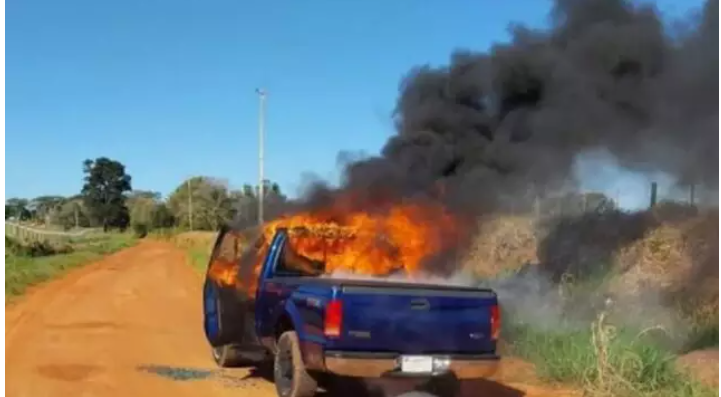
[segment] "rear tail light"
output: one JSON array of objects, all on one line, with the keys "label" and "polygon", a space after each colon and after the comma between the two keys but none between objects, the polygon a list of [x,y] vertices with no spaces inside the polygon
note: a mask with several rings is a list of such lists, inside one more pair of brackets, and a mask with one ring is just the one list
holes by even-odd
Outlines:
[{"label": "rear tail light", "polygon": [[491,308],[491,314],[490,318],[491,324],[491,340],[497,340],[500,335],[501,323],[500,312],[498,304],[494,304]]},{"label": "rear tail light", "polygon": [[341,333],[342,319],[342,309],[343,309],[341,300],[331,300],[327,305],[325,310],[324,331],[324,335],[327,337],[340,337]]}]

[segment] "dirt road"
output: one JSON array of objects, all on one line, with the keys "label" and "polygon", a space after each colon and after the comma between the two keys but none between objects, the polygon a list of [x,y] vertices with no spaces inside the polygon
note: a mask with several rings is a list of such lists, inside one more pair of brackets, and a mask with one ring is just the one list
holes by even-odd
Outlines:
[{"label": "dirt road", "polygon": [[[186,264],[183,252],[168,244],[157,242],[143,242],[137,246],[120,252],[59,279],[34,288],[23,298],[6,308],[6,396],[18,397],[73,396],[147,396],[160,397],[205,396],[268,397],[275,396],[274,386],[261,371],[245,369],[219,370],[214,367],[202,332],[201,313],[201,278]],[[528,378],[532,376],[526,367],[508,360],[497,382],[488,381],[464,385],[463,396],[557,396],[570,395],[558,390],[529,385]],[[390,395],[403,391],[405,384],[383,385]]]}]

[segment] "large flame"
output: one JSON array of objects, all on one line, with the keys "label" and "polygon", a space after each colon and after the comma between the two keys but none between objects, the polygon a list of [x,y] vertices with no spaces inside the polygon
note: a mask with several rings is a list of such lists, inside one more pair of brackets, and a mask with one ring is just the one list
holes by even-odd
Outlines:
[{"label": "large flame", "polygon": [[[418,273],[425,259],[454,243],[460,231],[453,217],[439,204],[427,203],[405,203],[390,205],[371,211],[356,210],[342,202],[338,203],[324,210],[304,212],[282,217],[265,225],[253,259],[252,273],[238,275],[239,270],[238,261],[225,261],[221,258],[239,258],[240,247],[226,247],[237,251],[218,255],[209,272],[209,276],[223,285],[234,285],[240,289],[244,283],[250,294],[254,294],[263,259],[273,237],[280,227],[288,229],[289,242],[295,252],[309,259],[324,262],[326,273],[340,272],[382,276],[402,271],[410,280]],[[249,244],[238,239],[238,244]]]}]

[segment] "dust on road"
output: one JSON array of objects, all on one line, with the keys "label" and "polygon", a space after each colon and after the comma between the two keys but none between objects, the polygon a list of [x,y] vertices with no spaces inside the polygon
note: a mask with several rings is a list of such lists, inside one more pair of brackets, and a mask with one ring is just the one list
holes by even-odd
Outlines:
[{"label": "dust on road", "polygon": [[[163,397],[201,396],[268,397],[275,396],[275,388],[264,371],[248,369],[217,369],[214,365],[202,332],[201,278],[188,266],[183,252],[168,243],[147,241],[64,276],[30,290],[26,296],[6,308],[6,396],[18,397],[61,396],[144,396]],[[463,395],[472,396],[483,395],[503,397],[527,396],[533,397],[570,395],[559,390],[530,385],[519,378],[522,367],[507,361],[497,382],[486,381],[464,385]],[[388,388],[402,392],[402,384],[383,385]]]}]

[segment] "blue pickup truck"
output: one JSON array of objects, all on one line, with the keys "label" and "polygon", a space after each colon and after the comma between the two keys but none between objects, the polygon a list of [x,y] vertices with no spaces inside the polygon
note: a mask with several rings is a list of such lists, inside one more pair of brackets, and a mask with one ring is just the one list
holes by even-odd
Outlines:
[{"label": "blue pickup truck", "polygon": [[[220,366],[253,365],[272,360],[274,379],[279,397],[304,397],[314,395],[321,381],[333,377],[352,378],[407,377],[431,378],[451,374],[458,379],[487,378],[495,372],[499,364],[496,348],[500,325],[499,311],[496,293],[488,289],[370,280],[337,279],[324,274],[324,263],[301,256],[293,246],[293,234],[286,229],[279,229],[268,243],[263,240],[263,233],[250,234],[224,226],[220,231],[212,253],[203,290],[204,328],[215,362]],[[221,276],[219,269],[233,269]],[[249,238],[257,243],[248,245]]]}]

